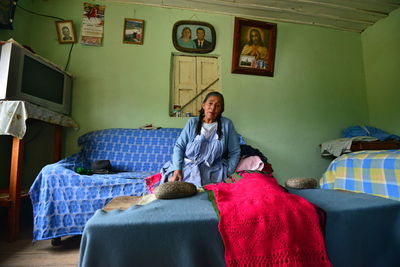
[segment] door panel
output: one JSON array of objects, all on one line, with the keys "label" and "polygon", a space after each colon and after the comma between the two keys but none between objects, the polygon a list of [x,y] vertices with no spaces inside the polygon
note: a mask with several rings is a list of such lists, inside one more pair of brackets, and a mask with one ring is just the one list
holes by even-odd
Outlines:
[{"label": "door panel", "polygon": [[[197,57],[197,94],[198,94],[219,78],[219,67],[217,58],[207,57]],[[205,96],[211,91],[219,91],[219,81],[215,82],[210,88],[205,91],[196,99],[198,110],[200,110],[202,102]],[[197,117],[199,112],[196,112]]]},{"label": "door panel", "polygon": [[220,76],[219,71],[218,59],[214,57],[181,56],[173,56],[173,78],[174,80],[172,84],[172,99],[171,112],[174,108],[174,104],[183,107],[182,116],[189,112],[193,116],[198,116],[198,111],[200,110],[202,101],[207,93],[211,91],[220,91],[219,81],[214,84],[199,96],[197,96],[202,90],[206,88]]}]

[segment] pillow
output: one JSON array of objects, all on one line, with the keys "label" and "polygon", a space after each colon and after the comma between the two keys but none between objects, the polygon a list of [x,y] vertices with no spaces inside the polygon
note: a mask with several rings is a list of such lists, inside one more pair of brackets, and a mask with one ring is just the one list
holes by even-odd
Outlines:
[{"label": "pillow", "polygon": [[197,193],[197,189],[195,185],[191,183],[179,181],[175,181],[173,182],[169,182],[162,184],[159,186],[155,188],[154,193],[157,199],[171,199],[187,197],[191,196]]}]

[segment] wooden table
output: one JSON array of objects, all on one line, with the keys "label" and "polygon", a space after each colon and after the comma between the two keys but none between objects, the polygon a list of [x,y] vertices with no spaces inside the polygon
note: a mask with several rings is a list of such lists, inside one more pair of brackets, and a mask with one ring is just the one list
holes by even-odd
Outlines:
[{"label": "wooden table", "polygon": [[0,189],[0,207],[8,207],[8,241],[13,241],[17,239],[19,231],[20,205],[21,198],[28,197],[28,192],[20,189],[20,182],[23,163],[24,147],[24,137],[26,129],[26,120],[31,119],[43,121],[54,125],[54,142],[53,161],[56,162],[61,159],[62,127],[70,127],[79,128],[77,124],[69,117],[33,104],[23,101],[0,101],[0,134],[5,135],[13,135],[11,155],[11,163],[8,189]]}]

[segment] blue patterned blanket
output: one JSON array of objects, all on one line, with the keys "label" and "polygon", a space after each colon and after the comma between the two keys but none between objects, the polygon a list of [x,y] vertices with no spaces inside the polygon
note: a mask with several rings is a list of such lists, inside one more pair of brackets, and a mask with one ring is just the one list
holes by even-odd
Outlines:
[{"label": "blue patterned blanket", "polygon": [[[126,129],[109,129],[91,132],[81,136],[78,140],[78,144],[82,147],[81,151],[54,164],[48,165],[43,168],[30,188],[30,195],[33,207],[34,222],[33,235],[33,241],[48,239],[69,235],[77,235],[82,234],[85,224],[93,215],[96,210],[101,208],[113,198],[119,196],[138,196],[148,193],[144,182],[144,178],[157,173],[165,162],[171,159],[174,144],[182,129],[172,128],[165,128],[156,130]],[[114,170],[122,171],[114,174],[80,175],[73,170],[77,167],[89,168],[91,161],[109,159]]]}]

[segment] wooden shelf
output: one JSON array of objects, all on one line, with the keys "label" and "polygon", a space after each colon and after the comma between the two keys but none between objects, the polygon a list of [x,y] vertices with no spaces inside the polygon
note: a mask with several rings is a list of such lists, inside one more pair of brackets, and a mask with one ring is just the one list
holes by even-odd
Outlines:
[{"label": "wooden shelf", "polygon": [[[0,207],[8,207],[12,205],[13,201],[7,189],[0,189]],[[28,190],[22,190],[19,195],[19,198],[24,198],[29,197],[29,195]]]},{"label": "wooden shelf", "polygon": [[[0,190],[0,207],[8,207],[8,241],[11,242],[16,240],[18,236],[19,232],[20,214],[20,199],[23,198],[28,197],[28,191],[20,189],[20,181],[22,168],[23,164],[24,142],[24,138],[20,139],[16,137],[13,137],[13,141],[11,155],[11,164],[9,182],[9,186],[8,190]],[[54,152],[53,157],[55,162],[59,161],[61,154],[62,126],[58,125],[54,125],[55,129],[54,134]]]},{"label": "wooden shelf", "polygon": [[[13,241],[17,239],[19,230],[20,210],[20,199],[28,196],[28,192],[22,192],[20,186],[20,182],[23,164],[24,155],[24,136],[28,127],[27,120],[38,120],[55,126],[54,135],[53,158],[55,162],[59,161],[61,156],[62,130],[63,127],[72,127],[78,130],[79,126],[71,118],[65,115],[31,103],[27,101],[17,100],[0,100],[0,102],[3,106],[2,112],[9,114],[3,118],[4,122],[0,127],[4,135],[13,135],[11,154],[11,164],[10,169],[8,190],[3,190],[3,195],[0,196],[0,206],[8,207],[8,240]],[[8,125],[14,125],[11,127]]]}]

